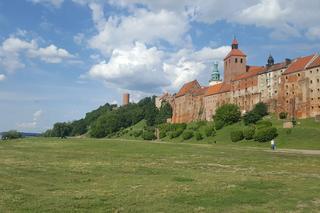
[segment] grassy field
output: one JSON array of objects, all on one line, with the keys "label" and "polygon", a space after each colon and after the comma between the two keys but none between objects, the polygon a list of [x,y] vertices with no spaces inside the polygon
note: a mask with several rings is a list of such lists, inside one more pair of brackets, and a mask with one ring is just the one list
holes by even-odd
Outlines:
[{"label": "grassy field", "polygon": [[[263,119],[271,121],[274,127],[277,127],[279,135],[276,139],[276,144],[278,148],[305,149],[320,150],[320,122],[315,122],[313,118],[307,119],[298,120],[297,125],[292,129],[283,129],[283,120],[276,119],[272,116],[268,116]],[[225,127],[222,129],[217,131],[214,137],[205,138],[201,141],[197,141],[194,137],[187,141],[183,141],[181,136],[174,139],[164,138],[163,141],[191,143],[204,144],[213,143],[215,142],[219,144],[228,145],[236,145],[231,141],[230,134],[231,131],[237,129],[242,130],[246,126],[241,122]],[[244,140],[240,142],[237,142],[237,146],[251,147],[270,148],[270,142],[264,143],[260,143],[253,140],[248,141]],[[130,135],[130,131],[142,130],[146,124],[143,121],[127,129],[129,132],[119,137],[114,138],[133,139],[143,139],[140,137],[136,138]]]},{"label": "grassy field", "polygon": [[72,212],[76,211],[85,212],[242,212],[320,212],[320,155],[310,155],[274,152],[261,148],[244,147],[238,144],[231,146],[220,144],[165,143],[83,139],[74,139],[62,140],[56,139],[31,138],[20,140],[0,143],[0,212]]}]

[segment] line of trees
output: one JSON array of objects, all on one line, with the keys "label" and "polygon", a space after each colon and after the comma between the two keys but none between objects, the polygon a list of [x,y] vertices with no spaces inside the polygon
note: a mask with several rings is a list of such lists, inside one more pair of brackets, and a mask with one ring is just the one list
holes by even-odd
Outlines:
[{"label": "line of trees", "polygon": [[145,119],[148,126],[154,126],[158,124],[165,123],[167,119],[172,117],[172,111],[171,107],[167,102],[163,102],[160,109],[156,108],[155,103],[155,96],[153,97],[148,97],[143,99],[137,103],[131,103],[125,106],[118,107],[115,105],[106,104],[93,111],[86,114],[85,118],[76,121],[70,122],[66,122],[58,123],[54,124],[53,128],[47,131],[42,135],[49,137],[57,137],[64,138],[70,136],[75,136],[82,135],[88,133],[88,135],[92,137],[99,138],[105,137],[135,124],[144,119]]}]

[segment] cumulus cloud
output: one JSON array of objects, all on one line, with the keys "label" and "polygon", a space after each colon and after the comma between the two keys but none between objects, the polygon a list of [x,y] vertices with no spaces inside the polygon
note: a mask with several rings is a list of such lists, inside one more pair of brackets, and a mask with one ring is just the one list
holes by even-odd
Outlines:
[{"label": "cumulus cloud", "polygon": [[43,111],[41,110],[37,110],[37,111],[33,113],[33,118],[31,122],[24,122],[17,124],[17,126],[19,129],[26,130],[31,130],[36,128],[38,124],[38,123],[41,118],[43,114]]},{"label": "cumulus cloud", "polygon": [[115,85],[119,88],[123,89],[147,92],[153,91],[158,92],[164,90],[175,90],[180,87],[183,83],[205,75],[210,75],[209,65],[213,63],[213,60],[222,60],[230,49],[229,47],[222,47],[215,49],[206,47],[198,51],[195,51],[191,49],[183,49],[175,53],[167,53],[162,51],[155,47],[147,48],[145,44],[136,42],[134,48],[118,49],[114,50],[109,61],[95,65],[90,69],[89,74],[92,78],[104,80],[110,85]]},{"label": "cumulus cloud", "polygon": [[25,67],[22,57],[34,58],[38,58],[43,61],[47,63],[59,63],[63,60],[70,59],[75,57],[65,49],[59,48],[52,44],[48,46],[43,48],[38,46],[36,40],[27,41],[17,37],[12,36],[3,41],[0,47],[0,65],[8,72],[13,72],[16,70],[21,69]]},{"label": "cumulus cloud", "polygon": [[145,9],[136,9],[130,16],[111,16],[106,20],[104,16],[103,9],[100,4],[93,3],[89,5],[92,10],[93,18],[98,33],[89,40],[89,47],[100,50],[104,55],[108,55],[116,48],[121,48],[132,47],[135,42],[137,41],[151,45],[164,41],[173,45],[179,45],[186,41],[185,35],[189,28],[189,22],[185,16],[166,10],[162,10],[155,12],[149,11]]}]

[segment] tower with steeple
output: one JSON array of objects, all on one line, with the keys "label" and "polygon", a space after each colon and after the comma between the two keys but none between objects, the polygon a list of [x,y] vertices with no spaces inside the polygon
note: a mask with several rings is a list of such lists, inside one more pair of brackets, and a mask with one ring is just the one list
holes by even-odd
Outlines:
[{"label": "tower with steeple", "polygon": [[237,76],[246,73],[247,69],[246,55],[239,49],[239,44],[236,38],[234,38],[231,45],[231,50],[228,55],[224,58],[224,82],[228,83],[232,81]]},{"label": "tower with steeple", "polygon": [[269,56],[267,63],[267,67],[272,67],[270,66],[274,65],[274,59],[270,53]]},{"label": "tower with steeple", "polygon": [[215,62],[214,61],[213,68],[210,81],[209,80],[209,85],[211,86],[222,82],[221,77],[220,79],[220,74],[218,68],[218,64],[219,63]]}]

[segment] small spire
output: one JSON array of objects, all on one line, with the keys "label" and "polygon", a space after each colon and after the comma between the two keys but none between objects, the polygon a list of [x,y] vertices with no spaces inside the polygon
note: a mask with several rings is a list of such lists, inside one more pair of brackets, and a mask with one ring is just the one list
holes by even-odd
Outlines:
[{"label": "small spire", "polygon": [[231,44],[232,48],[233,49],[238,49],[238,42],[236,38],[236,36],[234,36],[234,38],[232,42],[232,46]]}]

